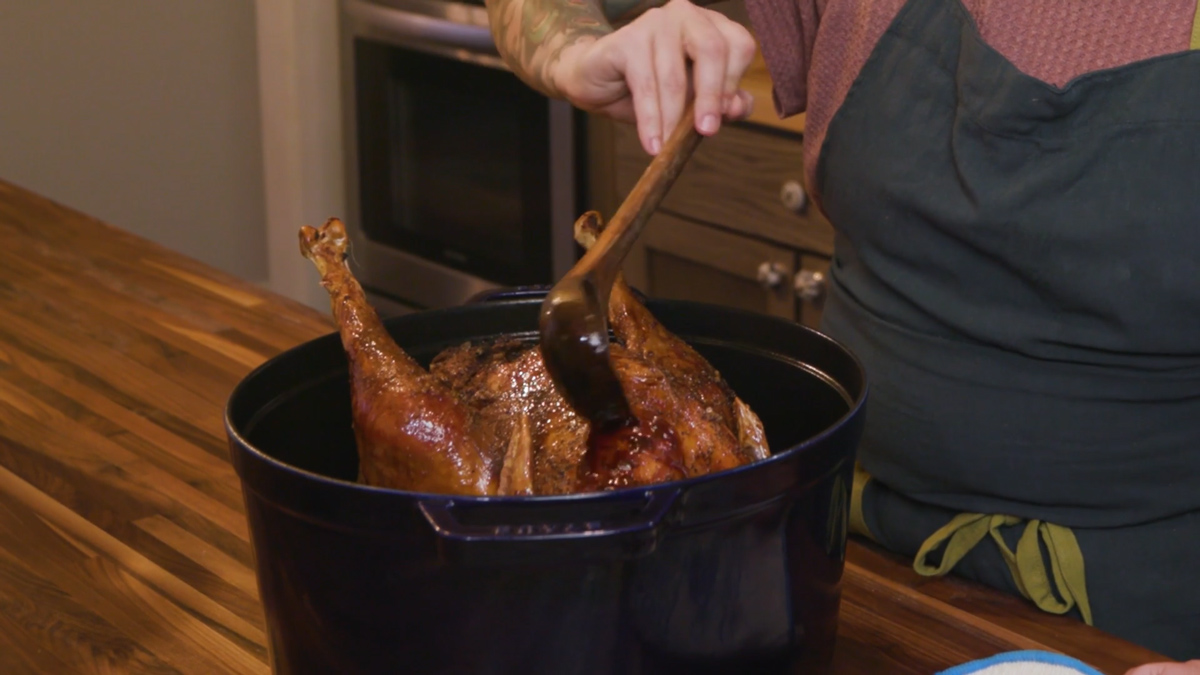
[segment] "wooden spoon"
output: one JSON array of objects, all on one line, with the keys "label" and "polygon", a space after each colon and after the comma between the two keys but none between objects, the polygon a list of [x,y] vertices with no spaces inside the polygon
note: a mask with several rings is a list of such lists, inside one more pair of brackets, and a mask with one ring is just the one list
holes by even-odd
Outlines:
[{"label": "wooden spoon", "polygon": [[623,261],[646,222],[664,197],[702,138],[695,128],[693,103],[689,102],[676,127],[591,248],[550,290],[542,305],[540,319],[540,346],[549,373],[560,391],[570,404],[596,428],[605,429],[624,424],[633,417],[626,398],[610,362],[609,351],[608,305],[612,286]]}]

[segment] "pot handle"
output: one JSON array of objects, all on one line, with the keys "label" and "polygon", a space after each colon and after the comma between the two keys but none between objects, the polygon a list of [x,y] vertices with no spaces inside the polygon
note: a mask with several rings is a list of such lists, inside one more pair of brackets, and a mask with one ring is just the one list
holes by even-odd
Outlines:
[{"label": "pot handle", "polygon": [[[604,507],[619,510],[623,505],[637,511],[608,520],[486,524],[467,523],[460,515],[466,515],[467,508],[451,499],[421,501],[418,507],[437,535],[443,555],[461,562],[466,559],[491,563],[551,562],[566,559],[629,559],[643,556],[653,551],[657,545],[660,528],[681,493],[678,489],[658,489],[646,491],[623,501],[605,501]],[[527,504],[535,510],[548,504]]]}]

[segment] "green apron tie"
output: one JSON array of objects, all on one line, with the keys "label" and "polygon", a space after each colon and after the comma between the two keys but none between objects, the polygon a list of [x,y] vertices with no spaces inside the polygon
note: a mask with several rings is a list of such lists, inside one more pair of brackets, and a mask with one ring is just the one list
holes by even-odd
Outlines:
[{"label": "green apron tie", "polygon": [[867,484],[871,479],[869,474],[856,463],[853,478],[848,529],[852,533],[875,540],[866,524],[863,512],[863,493]]},{"label": "green apron tie", "polygon": [[[1009,548],[1000,533],[1000,528],[1020,524],[1023,520],[1014,516],[963,513],[957,516],[927,539],[920,548],[914,561],[914,570],[923,576],[940,576],[947,573],[986,536],[990,536],[999,549],[1021,594],[1047,613],[1064,614],[1077,606],[1087,625],[1092,625],[1092,615],[1086,591],[1084,559],[1073,532],[1068,528],[1038,520],[1028,520],[1015,550]],[[928,557],[944,544],[945,548],[939,565],[933,567]],[[1044,561],[1045,557],[1049,557],[1051,570],[1048,575]],[[1047,554],[1043,555],[1043,543]]]},{"label": "green apron tie", "polygon": [[1193,50],[1200,49],[1200,2],[1198,2],[1196,13],[1194,17],[1193,25],[1191,34],[1190,47]]},{"label": "green apron tie", "polygon": [[[963,513],[955,517],[925,540],[915,556],[913,567],[918,574],[929,577],[946,575],[986,537],[990,536],[1000,551],[1018,591],[1042,610],[1054,614],[1065,614],[1077,606],[1085,623],[1092,625],[1093,619],[1087,595],[1084,559],[1073,532],[1069,528],[1038,520],[1028,520],[1014,551],[1001,536],[1000,528],[1021,524],[1023,520],[1012,515]],[[863,492],[871,477],[860,468],[856,467],[851,500],[850,531],[871,538],[863,513]],[[933,565],[929,560],[930,556],[945,545],[939,564]],[[1048,574],[1044,560],[1048,557],[1051,562]]]}]

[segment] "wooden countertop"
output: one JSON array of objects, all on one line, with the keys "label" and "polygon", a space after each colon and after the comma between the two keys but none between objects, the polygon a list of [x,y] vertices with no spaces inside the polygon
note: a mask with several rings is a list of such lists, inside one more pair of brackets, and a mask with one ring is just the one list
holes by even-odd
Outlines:
[{"label": "wooden countertop", "polygon": [[[268,673],[264,617],[257,595],[239,482],[228,461],[222,417],[224,403],[233,386],[256,365],[285,349],[333,330],[331,322],[319,313],[0,181],[0,512],[0,671],[6,674],[106,672],[204,673]],[[1157,656],[1073,621],[1041,614],[1024,602],[957,579],[921,579],[895,557],[851,541],[834,673],[927,675],[965,661],[1013,649],[1050,649],[1076,656],[1113,675]]]}]

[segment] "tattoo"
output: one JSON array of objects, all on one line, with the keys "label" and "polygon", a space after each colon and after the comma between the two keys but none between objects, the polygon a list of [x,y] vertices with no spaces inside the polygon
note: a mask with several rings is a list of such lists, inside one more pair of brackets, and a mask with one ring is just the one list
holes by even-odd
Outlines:
[{"label": "tattoo", "polygon": [[532,87],[550,96],[561,97],[551,77],[552,68],[558,61],[563,50],[569,46],[594,40],[614,30],[595,0],[486,0],[491,28],[498,49],[514,73]]}]

